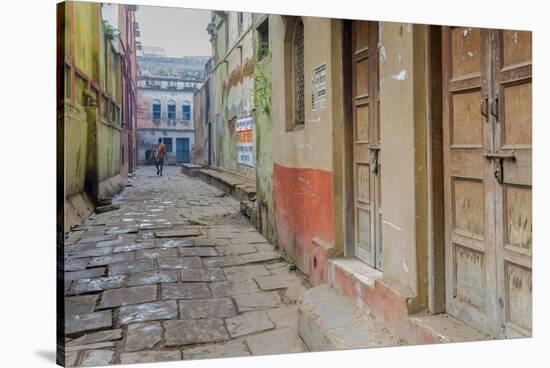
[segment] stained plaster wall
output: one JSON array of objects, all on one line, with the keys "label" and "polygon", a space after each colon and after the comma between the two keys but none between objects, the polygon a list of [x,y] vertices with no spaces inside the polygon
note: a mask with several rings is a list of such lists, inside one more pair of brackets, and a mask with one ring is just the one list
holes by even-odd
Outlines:
[{"label": "stained plaster wall", "polygon": [[403,286],[405,294],[417,296],[412,302],[416,309],[426,305],[427,281],[427,171],[426,152],[427,127],[426,80],[426,26],[401,23],[382,22],[379,27],[380,57],[380,92],[381,164],[383,168],[381,180],[382,194],[382,236],[384,255],[383,269],[385,278],[394,280]]},{"label": "stained plaster wall", "polygon": [[254,113],[253,98],[253,76],[245,65],[254,61],[253,39],[251,26],[252,14],[243,12],[242,19],[242,26],[239,31],[238,12],[226,12],[226,17],[221,17],[213,12],[213,23],[215,24],[216,34],[212,41],[213,55],[213,62],[210,86],[212,95],[211,103],[212,109],[212,134],[213,158],[212,165],[216,167],[250,177],[255,177],[255,168],[237,163],[236,137],[235,126],[237,117],[250,115]]},{"label": "stained plaster wall", "polygon": [[[318,238],[325,243],[333,244],[335,236],[333,210],[333,137],[334,113],[331,101],[333,91],[330,87],[335,83],[340,83],[339,76],[332,73],[332,62],[334,49],[332,19],[302,17],[304,24],[304,67],[305,123],[303,127],[288,131],[288,120],[292,118],[292,106],[287,97],[292,93],[289,84],[292,80],[286,73],[291,64],[285,49],[291,46],[291,28],[286,25],[293,20],[289,17],[273,15],[270,19],[270,36],[272,40],[282,40],[271,44],[272,59],[271,70],[272,75],[281,77],[272,78],[272,122],[274,174],[273,191],[278,242],[290,258],[294,259],[301,270],[310,276],[315,271],[317,260],[313,258],[314,248],[313,239]],[[311,88],[314,68],[326,63],[326,76],[327,94],[326,107],[316,111],[312,110]]]},{"label": "stained plaster wall", "polygon": [[[120,168],[120,125],[121,79],[120,58],[110,41],[106,41],[102,26],[100,4],[77,2],[69,2],[60,6],[59,19],[64,36],[62,48],[63,60],[67,59],[73,68],[65,67],[57,71],[64,74],[64,91],[58,111],[58,132],[63,132],[63,156],[57,159],[63,160],[64,180],[62,184],[65,188],[64,199],[64,229],[76,224],[92,210],[97,197],[114,195],[121,187],[118,183]],[[84,77],[72,72],[76,67],[84,74]],[[96,86],[91,89],[89,84]]]}]

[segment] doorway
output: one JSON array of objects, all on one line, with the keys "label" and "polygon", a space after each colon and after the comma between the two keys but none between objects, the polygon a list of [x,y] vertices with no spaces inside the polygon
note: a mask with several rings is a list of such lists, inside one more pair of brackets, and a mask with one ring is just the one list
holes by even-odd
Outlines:
[{"label": "doorway", "polygon": [[179,163],[189,163],[190,161],[189,142],[189,138],[176,138],[176,161]]},{"label": "doorway", "polygon": [[344,76],[345,90],[350,91],[345,98],[346,112],[348,124],[348,132],[345,146],[352,147],[347,155],[352,167],[345,170],[349,173],[346,177],[351,183],[346,184],[350,192],[350,198],[353,204],[347,212],[353,219],[349,225],[352,232],[349,243],[353,243],[353,255],[372,267],[381,270],[383,262],[381,234],[381,217],[382,212],[381,193],[380,130],[379,107],[378,23],[366,21],[345,21],[344,26]]},{"label": "doorway", "polygon": [[531,335],[532,319],[532,272],[531,131],[531,32],[482,29],[459,27],[442,27],[443,118],[446,286],[446,306],[447,312],[498,338],[506,338]]}]

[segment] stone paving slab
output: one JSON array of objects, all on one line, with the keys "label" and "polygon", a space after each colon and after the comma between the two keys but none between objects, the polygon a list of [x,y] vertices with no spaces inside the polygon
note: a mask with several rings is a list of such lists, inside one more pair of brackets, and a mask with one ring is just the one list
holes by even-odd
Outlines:
[{"label": "stone paving slab", "polygon": [[116,276],[110,276],[98,278],[86,279],[78,280],[74,280],[69,291],[69,294],[81,294],[89,292],[100,291],[109,289],[118,288],[125,286],[127,281],[127,277],[123,275]]},{"label": "stone paving slab", "polygon": [[281,298],[277,292],[261,292],[252,294],[242,295],[234,297],[235,302],[239,311],[240,312],[244,312],[263,309],[278,307],[281,303]]},{"label": "stone paving slab", "polygon": [[87,345],[101,342],[118,340],[122,339],[123,335],[122,329],[115,329],[111,330],[104,330],[96,332],[86,334],[78,338],[72,340],[66,343],[67,348],[68,347],[72,346]]},{"label": "stone paving slab", "polygon": [[153,248],[157,247],[153,241],[142,241],[144,242],[140,242],[129,244],[115,246],[113,250],[113,253],[127,252],[136,250],[140,250]]},{"label": "stone paving slab", "polygon": [[250,244],[234,244],[232,245],[227,245],[217,246],[216,249],[220,254],[225,255],[229,255],[233,254],[240,255],[249,253],[253,253],[257,252],[257,250],[254,245]]},{"label": "stone paving slab", "polygon": [[231,281],[236,281],[249,279],[253,279],[254,277],[271,275],[267,268],[263,265],[259,264],[260,265],[248,265],[231,267],[227,267],[223,269],[223,271],[227,279]]},{"label": "stone paving slab", "polygon": [[222,269],[213,268],[211,269],[184,269],[180,270],[181,281],[186,282],[214,282],[225,281],[225,277],[223,273]]},{"label": "stone paving slab", "polygon": [[88,367],[88,366],[92,367],[97,366],[103,366],[108,365],[112,363],[115,355],[114,351],[110,350],[92,350],[90,351],[86,351],[84,352],[80,361],[80,366]]},{"label": "stone paving slab", "polygon": [[81,238],[78,243],[78,244],[89,243],[95,243],[104,241],[113,240],[117,238],[117,235],[113,234],[103,235],[91,236],[87,237],[85,232]]},{"label": "stone paving slab", "polygon": [[173,301],[164,301],[148,303],[138,305],[124,306],[119,309],[118,321],[120,325],[124,325],[139,322],[158,320],[168,320],[177,318],[178,310],[176,302],[172,300]]},{"label": "stone paving slab", "polygon": [[67,352],[71,352],[87,350],[91,350],[109,348],[113,348],[115,347],[115,343],[111,341],[106,341],[104,342],[94,343],[92,344],[82,345],[66,346],[65,351]]},{"label": "stone paving slab", "polygon": [[150,249],[140,250],[136,251],[135,258],[137,260],[148,259],[171,258],[178,256],[178,249],[174,248],[170,249]]},{"label": "stone paving slab", "polygon": [[271,309],[266,311],[269,317],[275,324],[276,328],[295,327],[297,326],[298,312],[298,306],[294,305],[295,306],[284,306],[279,308]]},{"label": "stone paving slab", "polygon": [[169,240],[157,239],[156,243],[159,247],[164,248],[169,248],[190,247],[194,247],[196,242],[192,239],[173,239]]},{"label": "stone paving slab", "polygon": [[127,284],[129,286],[147,285],[161,283],[170,283],[178,281],[178,275],[177,271],[145,271],[147,272],[142,272],[130,274]]},{"label": "stone paving slab", "polygon": [[180,247],[179,250],[180,256],[184,257],[188,256],[211,257],[218,256],[219,254],[215,247]]},{"label": "stone paving slab", "polygon": [[151,363],[158,362],[164,362],[177,360],[181,360],[182,356],[181,352],[177,350],[171,351],[163,351],[148,350],[144,351],[128,353],[120,353],[120,360],[121,364]]},{"label": "stone paving slab", "polygon": [[230,335],[233,338],[246,335],[273,329],[275,326],[265,311],[253,311],[251,312],[247,312],[231,318],[226,319],[226,325]]},{"label": "stone paving slab", "polygon": [[153,260],[137,260],[135,261],[116,263],[109,265],[109,274],[110,276],[127,274],[147,271],[151,271],[155,269],[155,265]]},{"label": "stone paving slab", "polygon": [[140,286],[107,290],[103,292],[101,301],[99,305],[99,309],[111,308],[120,306],[150,302],[157,299],[157,285],[147,285],[143,286]]},{"label": "stone paving slab", "polygon": [[286,328],[284,329],[279,329],[261,333],[253,336],[249,336],[246,340],[249,348],[253,355],[285,354],[305,352],[308,350],[299,336],[296,328]]},{"label": "stone paving slab", "polygon": [[240,256],[242,259],[244,263],[253,263],[269,261],[278,259],[279,257],[279,253],[275,251],[268,251],[266,252],[255,252],[257,253],[244,254]]},{"label": "stone paving slab", "polygon": [[66,259],[91,257],[102,256],[109,255],[112,251],[112,248],[108,247],[97,248],[92,244],[92,248],[88,249],[66,249],[65,254]]},{"label": "stone paving slab", "polygon": [[241,257],[237,255],[228,255],[230,256],[212,257],[206,258],[203,262],[206,267],[227,267],[241,265],[245,263]]},{"label": "stone paving slab", "polygon": [[78,271],[86,269],[90,261],[90,258],[78,258],[76,259],[66,259],[64,263],[64,267],[65,271]]},{"label": "stone paving slab", "polygon": [[234,340],[226,343],[222,343],[203,345],[195,347],[185,348],[183,350],[183,358],[187,360],[196,359],[212,359],[221,358],[238,357],[249,356],[251,355],[248,349],[246,342],[243,340]]},{"label": "stone paving slab", "polygon": [[79,314],[70,316],[66,316],[65,321],[65,333],[68,334],[87,331],[91,330],[95,330],[100,328],[111,327],[112,323],[112,315],[111,311],[102,311],[86,314]]},{"label": "stone paving slab", "polygon": [[229,335],[222,319],[200,319],[196,320],[174,320],[163,322],[165,330],[165,346],[177,346],[201,343],[208,343],[219,342],[229,340]]},{"label": "stone paving slab", "polygon": [[295,285],[300,284],[300,280],[296,275],[292,274],[281,274],[279,275],[265,276],[261,276],[255,277],[255,279],[261,289],[266,291],[278,289],[282,289],[290,287]]},{"label": "stone paving slab", "polygon": [[160,342],[162,338],[162,328],[160,322],[148,322],[144,323],[138,323],[129,325],[127,329],[127,335],[125,345],[125,351],[135,351],[153,348],[156,344]]},{"label": "stone paving slab", "polygon": [[247,294],[256,293],[261,291],[253,280],[243,280],[241,281],[230,281],[218,282],[210,283],[209,286],[212,293],[212,296],[217,297],[235,296]]},{"label": "stone paving slab", "polygon": [[205,283],[189,283],[179,282],[177,283],[170,283],[162,284],[161,289],[161,296],[163,300],[178,299],[191,299],[196,298],[200,299],[210,297],[210,292],[208,288]]},{"label": "stone paving slab", "polygon": [[166,238],[187,237],[193,237],[202,235],[202,231],[195,229],[181,229],[177,230],[173,230],[157,231],[156,230],[155,235],[157,238]]},{"label": "stone paving slab", "polygon": [[67,315],[86,314],[91,313],[94,311],[99,295],[87,295],[81,296],[69,297],[65,298],[65,314]]},{"label": "stone paving slab", "polygon": [[105,230],[105,234],[109,235],[112,234],[117,234],[115,235],[122,234],[136,233],[138,232],[138,228],[136,227],[113,227],[111,228],[106,228]]},{"label": "stone paving slab", "polygon": [[230,298],[214,298],[210,299],[179,300],[180,315],[181,319],[191,319],[214,318],[227,318],[235,316],[237,312]]},{"label": "stone paving slab", "polygon": [[95,278],[105,276],[106,272],[106,268],[104,267],[99,267],[97,268],[87,269],[78,271],[66,272],[65,271],[64,277],[65,281],[91,278]]},{"label": "stone paving slab", "polygon": [[202,263],[200,257],[179,257],[177,258],[167,258],[159,259],[158,262],[159,269],[164,270],[191,269],[198,269],[202,268]]},{"label": "stone paving slab", "polygon": [[128,240],[124,238],[120,237],[117,238],[112,240],[101,241],[96,243],[96,247],[113,247],[115,246],[124,244],[128,242]]},{"label": "stone paving slab", "polygon": [[121,253],[110,255],[98,257],[94,257],[90,259],[88,266],[90,267],[99,266],[103,266],[115,263],[131,261],[134,257],[134,254],[130,252],[124,252],[126,253]]}]

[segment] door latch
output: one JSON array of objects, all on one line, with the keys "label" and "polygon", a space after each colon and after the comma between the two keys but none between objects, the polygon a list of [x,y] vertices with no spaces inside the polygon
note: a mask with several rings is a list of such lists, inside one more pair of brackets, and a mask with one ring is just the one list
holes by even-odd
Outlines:
[{"label": "door latch", "polygon": [[369,149],[371,152],[372,157],[371,160],[371,164],[370,169],[371,173],[376,174],[378,173],[379,155],[380,147],[378,146],[370,146]]},{"label": "door latch", "polygon": [[505,153],[494,152],[490,152],[483,154],[484,157],[491,160],[494,160],[494,176],[499,184],[503,184],[503,161],[507,160],[512,162],[516,160],[516,156],[513,150],[512,151]]},{"label": "door latch", "polygon": [[490,121],[489,120],[488,96],[484,96],[481,100],[481,106],[480,108],[482,116],[484,117],[486,122]]}]

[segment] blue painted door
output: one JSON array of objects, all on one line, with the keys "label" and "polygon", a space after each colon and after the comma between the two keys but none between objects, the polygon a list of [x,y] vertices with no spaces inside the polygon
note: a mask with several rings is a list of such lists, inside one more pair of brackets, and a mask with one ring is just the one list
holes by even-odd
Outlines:
[{"label": "blue painted door", "polygon": [[186,163],[190,162],[189,140],[189,138],[176,138],[176,161],[179,163]]}]

